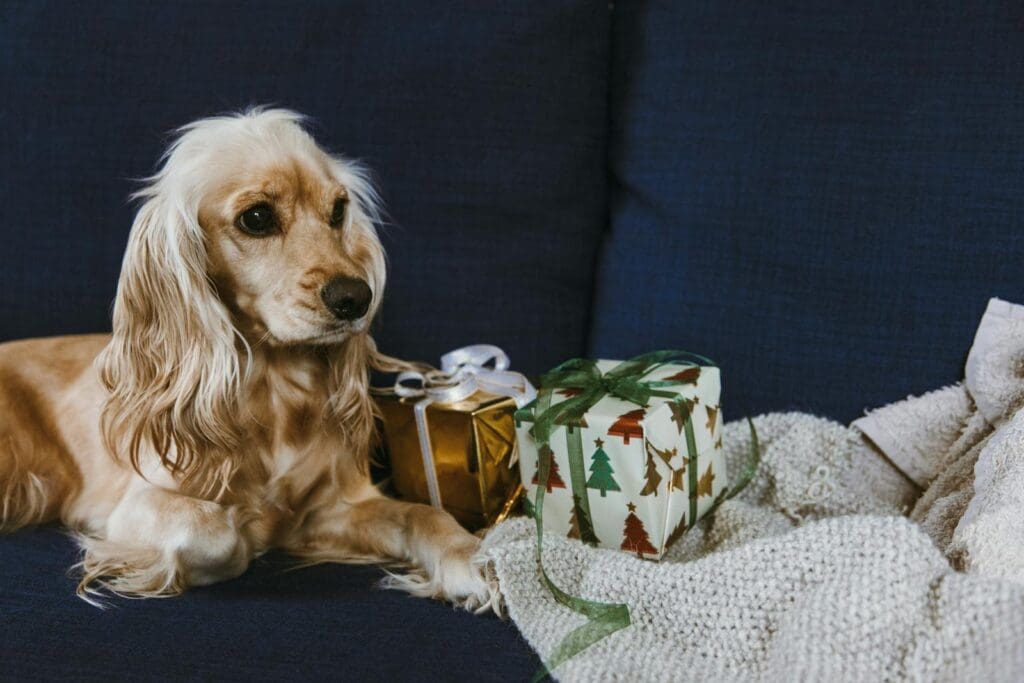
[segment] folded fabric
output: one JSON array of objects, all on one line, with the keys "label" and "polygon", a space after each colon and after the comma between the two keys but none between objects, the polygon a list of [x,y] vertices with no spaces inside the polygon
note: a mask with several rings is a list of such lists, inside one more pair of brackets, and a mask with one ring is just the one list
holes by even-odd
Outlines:
[{"label": "folded fabric", "polygon": [[1024,448],[1024,307],[997,299],[990,300],[967,358],[964,383],[873,411],[853,423],[900,469],[926,490],[909,513],[935,541],[956,568],[1024,582]]}]

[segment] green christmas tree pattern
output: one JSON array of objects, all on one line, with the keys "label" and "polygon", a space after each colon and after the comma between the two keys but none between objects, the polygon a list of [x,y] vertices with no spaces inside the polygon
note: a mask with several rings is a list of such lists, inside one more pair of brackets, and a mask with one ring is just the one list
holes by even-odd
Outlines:
[{"label": "green christmas tree pattern", "polygon": [[586,483],[586,487],[600,490],[601,497],[606,497],[606,491],[621,491],[620,487],[613,477],[614,472],[611,466],[609,457],[603,449],[603,441],[596,438],[595,443],[597,449],[592,456],[592,463],[589,469],[592,474]]}]

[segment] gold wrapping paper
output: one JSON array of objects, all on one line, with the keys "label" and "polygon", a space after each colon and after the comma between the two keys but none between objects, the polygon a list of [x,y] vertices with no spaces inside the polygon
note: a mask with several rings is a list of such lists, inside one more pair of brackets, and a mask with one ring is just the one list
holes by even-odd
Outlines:
[{"label": "gold wrapping paper", "polygon": [[[479,391],[459,402],[429,404],[426,413],[443,507],[468,529],[474,530],[497,523],[508,511],[510,501],[519,487],[518,469],[510,466],[516,445],[514,414],[517,405],[513,399]],[[403,500],[428,504],[430,500],[418,438],[414,407],[419,398],[403,398],[393,395],[375,396],[382,413],[384,444],[389,456],[393,488]]]}]

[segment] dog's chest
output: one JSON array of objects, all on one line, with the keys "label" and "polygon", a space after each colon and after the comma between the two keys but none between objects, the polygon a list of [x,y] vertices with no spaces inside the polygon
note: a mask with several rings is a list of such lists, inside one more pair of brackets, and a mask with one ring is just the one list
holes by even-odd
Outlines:
[{"label": "dog's chest", "polygon": [[328,397],[324,386],[322,369],[313,360],[262,364],[260,377],[252,383],[249,394],[250,426],[253,436],[273,451],[280,452],[285,459],[307,447],[318,435],[321,430]]},{"label": "dog's chest", "polygon": [[255,525],[256,545],[266,548],[280,545],[300,527],[309,507],[310,501],[321,497],[331,481],[329,451],[322,436],[311,434],[308,438],[292,442],[284,438],[278,438],[262,444],[259,452],[259,466],[251,486],[245,487],[248,491],[248,506],[256,521]]},{"label": "dog's chest", "polygon": [[[329,464],[332,441],[336,439],[336,429],[325,421],[327,396],[311,367],[300,365],[281,368],[268,368],[262,381],[253,386],[250,405],[251,411],[250,433],[253,450],[259,454],[266,486],[271,489],[282,489],[293,492],[303,492],[322,477]],[[282,504],[292,505],[295,501],[281,500]]]}]

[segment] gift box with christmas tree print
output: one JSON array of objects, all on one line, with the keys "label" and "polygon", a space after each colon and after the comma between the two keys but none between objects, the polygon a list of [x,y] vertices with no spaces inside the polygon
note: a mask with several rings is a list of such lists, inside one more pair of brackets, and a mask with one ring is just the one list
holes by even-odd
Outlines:
[{"label": "gift box with christmas tree print", "polygon": [[[681,352],[662,351],[644,355],[625,362],[576,359],[563,364],[542,378],[537,399],[515,413],[520,456],[520,475],[527,492],[527,511],[542,516],[544,532],[572,537],[591,544],[631,552],[648,559],[660,558],[668,546],[712,509],[727,493],[727,475],[722,450],[719,369],[705,358]],[[544,469],[548,469],[542,508],[534,511],[533,506]]]}]

